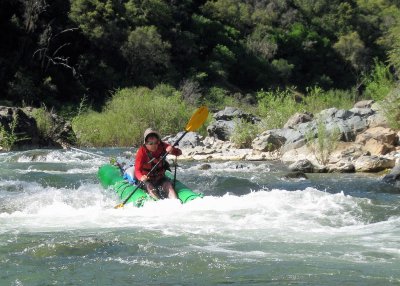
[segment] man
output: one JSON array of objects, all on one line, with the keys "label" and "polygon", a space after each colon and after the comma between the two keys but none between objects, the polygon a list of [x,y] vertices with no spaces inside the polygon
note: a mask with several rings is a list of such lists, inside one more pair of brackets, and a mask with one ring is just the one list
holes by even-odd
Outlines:
[{"label": "man", "polygon": [[[162,142],[160,134],[156,131],[148,127],[144,134],[144,143],[138,150],[136,154],[134,175],[136,179],[142,181],[148,194],[155,199],[161,199],[157,192],[157,188],[160,187],[164,193],[163,195],[171,199],[178,199],[177,195],[170,180],[165,175],[165,171],[167,170],[168,166],[166,161],[161,159],[165,153],[172,154],[178,156],[182,154],[182,151],[178,148],[176,148],[165,142]],[[158,164],[154,171],[150,173],[149,172],[158,162]]]}]

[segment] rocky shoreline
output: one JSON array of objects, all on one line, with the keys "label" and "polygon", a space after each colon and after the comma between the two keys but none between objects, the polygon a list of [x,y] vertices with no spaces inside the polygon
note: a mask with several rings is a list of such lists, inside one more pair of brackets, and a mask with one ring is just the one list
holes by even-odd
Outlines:
[{"label": "rocky shoreline", "polygon": [[[219,160],[246,160],[250,161],[279,160],[288,166],[289,170],[302,173],[325,172],[387,172],[392,169],[391,173],[384,177],[384,181],[400,187],[400,131],[391,130],[385,118],[384,112],[380,106],[372,101],[362,101],[355,104],[351,110],[339,110],[335,108],[324,110],[315,115],[299,113],[290,118],[283,128],[279,129],[268,130],[258,135],[252,142],[252,148],[239,149],[228,139],[234,129],[234,120],[246,118],[257,124],[256,118],[235,108],[228,107],[224,110],[213,114],[214,121],[207,129],[209,135],[205,138],[196,133],[190,132],[183,138],[179,146],[183,151],[182,159],[197,160],[205,162]],[[323,125],[328,133],[337,132],[338,140],[334,148],[323,163],[319,157],[318,152],[307,142],[312,138],[318,138],[318,125]],[[170,143],[174,142],[181,134],[176,136],[164,138]]]}]

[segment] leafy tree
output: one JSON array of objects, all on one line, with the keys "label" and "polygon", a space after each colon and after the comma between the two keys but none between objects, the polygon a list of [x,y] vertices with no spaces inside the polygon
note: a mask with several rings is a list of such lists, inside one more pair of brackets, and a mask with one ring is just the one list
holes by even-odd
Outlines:
[{"label": "leafy tree", "polygon": [[215,1],[207,1],[203,7],[203,10],[205,14],[210,16],[215,19],[220,20],[223,24],[228,24],[240,30],[242,30],[250,26],[250,7],[245,1],[227,0],[219,0]]},{"label": "leafy tree", "polygon": [[129,34],[127,42],[121,47],[121,50],[123,55],[129,64],[129,74],[139,79],[138,82],[145,84],[152,84],[154,77],[168,67],[169,63],[169,57],[168,50],[171,45],[167,42],[163,41],[155,26],[146,26],[137,28]]},{"label": "leafy tree", "polygon": [[368,52],[363,42],[360,38],[357,32],[351,32],[351,33],[341,36],[338,41],[333,46],[336,51],[347,61],[348,61],[355,70],[360,72],[366,69],[367,56]]}]

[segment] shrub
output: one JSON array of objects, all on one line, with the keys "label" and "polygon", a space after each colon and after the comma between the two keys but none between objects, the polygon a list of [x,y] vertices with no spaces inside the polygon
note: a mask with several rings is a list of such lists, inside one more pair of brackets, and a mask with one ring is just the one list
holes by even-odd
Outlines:
[{"label": "shrub", "polygon": [[328,108],[335,107],[339,109],[350,109],[354,104],[354,100],[353,102],[354,95],[351,91],[343,90],[331,90],[325,91],[321,88],[317,86],[311,88],[307,88],[307,95],[303,99],[304,110],[311,113],[315,114],[323,110]]},{"label": "shrub", "polygon": [[256,136],[258,132],[258,126],[252,123],[242,119],[235,119],[234,121],[235,127],[230,139],[235,145],[238,148],[250,148],[252,142]]},{"label": "shrub", "polygon": [[373,99],[377,101],[383,99],[387,96],[394,86],[394,79],[389,69],[389,67],[377,61],[375,63],[375,67],[371,74],[366,77],[365,82],[366,89],[365,90],[365,97]]},{"label": "shrub", "polygon": [[208,90],[204,104],[210,107],[210,108],[221,109],[225,108],[227,106],[236,106],[238,105],[236,101],[231,97],[228,95],[228,91],[222,88],[218,87],[213,87]]},{"label": "shrub", "polygon": [[322,119],[317,119],[317,138],[314,138],[314,133],[311,131],[306,134],[307,142],[308,147],[309,147],[319,163],[322,165],[326,165],[328,163],[332,153],[336,148],[338,144],[340,137],[340,132],[339,128],[335,128],[332,130],[327,130],[326,126]]},{"label": "shrub", "polygon": [[51,116],[50,111],[49,113],[44,105],[43,107],[36,109],[32,112],[32,116],[33,116],[35,120],[40,134],[42,138],[50,137],[53,131],[54,127],[54,122]]},{"label": "shrub", "polygon": [[79,144],[89,146],[128,146],[142,144],[143,140],[142,136],[145,129],[151,127],[159,130],[161,134],[171,134],[183,130],[187,123],[194,109],[186,105],[178,92],[168,93],[168,96],[163,96],[161,90],[165,91],[169,89],[164,86],[160,89],[151,90],[147,88],[127,88],[116,91],[101,113],[93,111],[88,111],[76,117],[71,122]]},{"label": "shrub", "polygon": [[18,116],[16,113],[9,127],[10,130],[8,132],[6,129],[3,125],[0,125],[0,145],[4,150],[9,151],[10,151],[15,144],[15,143],[19,141],[23,141],[29,139],[28,137],[24,136],[20,136],[16,133],[15,132],[15,128],[17,127],[18,121]]},{"label": "shrub", "polygon": [[298,111],[302,109],[302,106],[297,104],[296,103],[293,96],[291,91],[287,90],[279,90],[273,91],[267,91],[269,92],[262,91],[257,93],[257,97],[259,105],[259,113],[262,118],[262,124],[264,127],[264,129],[268,129],[281,128],[287,121],[291,115]]},{"label": "shrub", "polygon": [[400,84],[398,84],[398,86],[391,91],[387,97],[382,103],[383,109],[385,113],[385,115],[388,121],[391,128],[399,130],[400,128]]}]

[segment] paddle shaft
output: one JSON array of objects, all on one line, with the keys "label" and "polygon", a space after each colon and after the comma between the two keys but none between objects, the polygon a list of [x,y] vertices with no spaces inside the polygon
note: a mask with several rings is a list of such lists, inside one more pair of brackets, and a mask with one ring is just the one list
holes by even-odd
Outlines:
[{"label": "paddle shaft", "polygon": [[177,155],[175,158],[174,174],[173,184],[173,188],[175,189],[176,181],[177,167]]},{"label": "paddle shaft", "polygon": [[[131,193],[122,203],[117,206],[119,209],[119,207],[123,207],[131,197],[136,191],[137,189],[143,185],[144,185],[144,181],[141,181],[139,184]],[[161,162],[167,157],[168,153],[166,152],[161,158],[151,169],[148,173],[147,176],[149,176],[157,167],[160,163]],[[172,146],[174,147],[179,144],[179,143],[184,136],[189,132],[187,131],[185,131],[182,135]]]}]

